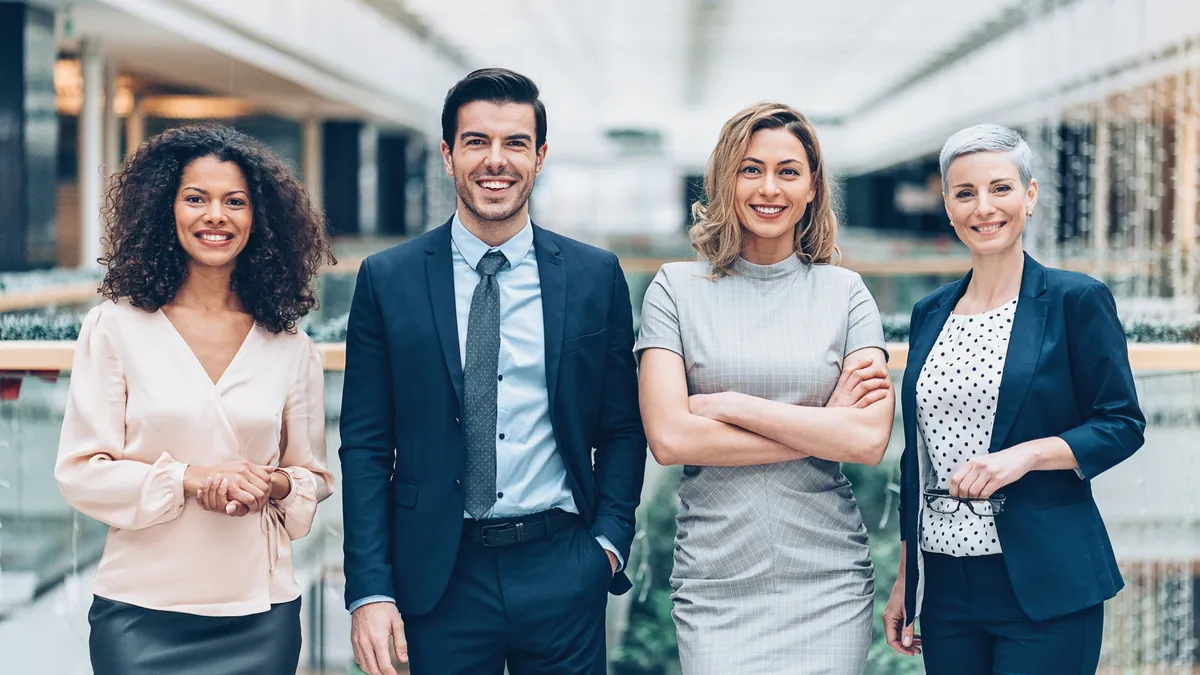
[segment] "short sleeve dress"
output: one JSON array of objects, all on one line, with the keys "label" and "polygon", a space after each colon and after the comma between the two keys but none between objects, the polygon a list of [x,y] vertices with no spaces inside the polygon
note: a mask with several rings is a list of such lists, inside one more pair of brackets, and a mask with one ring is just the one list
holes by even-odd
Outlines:
[{"label": "short sleeve dress", "polygon": [[[808,457],[787,463],[739,467],[685,467],[680,485],[672,589],[681,661],[684,675],[744,673],[853,675],[863,672],[872,632],[873,569],[869,555],[867,533],[849,483],[837,462]],[[636,353],[652,348],[668,349],[683,356],[690,394],[732,391],[795,405],[824,406],[837,384],[844,358],[859,349],[885,346],[877,306],[857,273],[835,266],[806,264],[795,256],[766,267],[738,259],[729,275],[712,279],[706,262],[671,263],[662,267],[646,292]]]}]

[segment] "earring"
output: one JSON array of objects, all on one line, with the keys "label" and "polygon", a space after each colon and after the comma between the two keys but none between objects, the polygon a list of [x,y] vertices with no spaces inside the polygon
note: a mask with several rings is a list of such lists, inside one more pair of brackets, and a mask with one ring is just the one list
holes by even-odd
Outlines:
[{"label": "earring", "polygon": [[1033,213],[1033,211],[1032,210],[1028,210],[1026,215],[1028,216],[1026,217],[1032,217]]}]

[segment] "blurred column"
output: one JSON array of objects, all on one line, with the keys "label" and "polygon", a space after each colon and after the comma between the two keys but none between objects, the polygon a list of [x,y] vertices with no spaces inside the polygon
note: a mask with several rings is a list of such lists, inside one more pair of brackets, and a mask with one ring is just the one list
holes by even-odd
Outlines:
[{"label": "blurred column", "polygon": [[105,69],[103,115],[103,176],[105,180],[104,184],[106,188],[108,178],[116,174],[121,166],[122,149],[120,145],[120,122],[116,111],[117,71],[114,63],[108,62]]},{"label": "blurred column", "polygon": [[312,201],[318,208],[322,208],[323,198],[323,186],[322,167],[324,160],[321,120],[315,116],[310,116],[302,121],[302,171],[304,183]]},{"label": "blurred column", "polygon": [[426,228],[431,228],[441,224],[453,215],[457,207],[457,194],[453,179],[446,174],[443,155],[440,150],[440,143],[434,140],[434,145],[426,155],[425,170],[426,179],[425,188],[425,198]]},{"label": "blurred column", "polygon": [[145,115],[140,102],[135,100],[133,107],[125,123],[125,153],[126,157],[133,156],[145,138]]},{"label": "blurred column", "polygon": [[0,2],[0,155],[0,270],[20,270],[53,264],[56,256],[55,214],[57,201],[57,182],[56,165],[58,134],[53,77],[56,55],[54,16],[51,12],[19,2]]},{"label": "blurred column", "polygon": [[360,234],[366,237],[376,236],[379,232],[378,200],[379,196],[379,129],[375,124],[363,124],[360,136],[359,196],[360,202]]},{"label": "blurred column", "polygon": [[1182,261],[1190,258],[1191,251],[1195,244],[1197,220],[1196,215],[1200,193],[1197,189],[1197,176],[1200,160],[1197,156],[1197,140],[1200,129],[1189,110],[1184,115],[1177,117],[1176,126],[1177,167],[1174,180],[1175,184],[1174,225],[1172,235],[1172,257],[1177,263],[1173,264],[1172,290],[1182,302],[1181,307],[1185,316],[1195,311],[1194,296],[1197,270],[1189,266],[1185,274]]},{"label": "blurred column", "polygon": [[406,156],[405,165],[405,232],[410,235],[417,235],[424,231],[427,223],[426,202],[426,182],[427,178],[425,169],[426,155],[426,144],[420,136],[412,135],[405,147]]},{"label": "blurred column", "polygon": [[91,38],[85,38],[81,45],[82,103],[79,115],[79,188],[81,228],[81,267],[95,266],[97,258],[101,255],[101,241],[102,231],[100,213],[102,186],[101,166],[104,161],[104,109],[102,93],[104,78],[104,63],[99,43]]},{"label": "blurred column", "polygon": [[1101,268],[1107,256],[1109,229],[1109,214],[1110,180],[1109,169],[1111,144],[1110,131],[1104,102],[1098,108],[1094,137],[1092,198],[1093,202],[1091,207],[1092,219],[1092,247],[1095,260]]}]

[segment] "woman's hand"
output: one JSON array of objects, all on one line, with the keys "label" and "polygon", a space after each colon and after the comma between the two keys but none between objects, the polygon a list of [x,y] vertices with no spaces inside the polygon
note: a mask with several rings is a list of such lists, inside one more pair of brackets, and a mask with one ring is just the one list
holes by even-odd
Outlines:
[{"label": "woman's hand", "polygon": [[864,408],[885,398],[892,384],[886,368],[874,365],[870,358],[859,356],[854,362],[846,364],[834,391],[825,407],[851,407]]},{"label": "woman's hand", "polygon": [[905,576],[902,571],[897,578],[882,616],[883,629],[886,643],[897,652],[906,656],[913,656],[921,653],[921,637],[914,633],[915,624],[907,623],[906,618],[906,612],[904,604],[905,592]]},{"label": "woman's hand", "polygon": [[1019,445],[987,455],[974,457],[961,466],[951,478],[948,490],[950,495],[957,498],[978,499],[987,499],[1000,489],[1020,479],[1033,468],[1034,454],[1028,451],[1028,446]]},{"label": "woman's hand", "polygon": [[206,479],[204,486],[197,495],[197,502],[206,510],[222,513],[232,516],[239,517],[261,510],[256,508],[258,501],[251,501],[249,505],[240,501],[231,499],[229,495],[229,479],[215,475]]},{"label": "woman's hand", "polygon": [[731,406],[736,405],[737,399],[745,395],[735,392],[720,392],[711,394],[696,394],[688,397],[689,410],[693,415],[727,423],[730,418],[728,412]]},{"label": "woman's hand", "polygon": [[185,472],[184,488],[189,495],[194,495],[201,508],[234,516],[241,516],[260,511],[266,506],[271,496],[274,467],[258,465],[243,459],[212,466],[189,466]]}]

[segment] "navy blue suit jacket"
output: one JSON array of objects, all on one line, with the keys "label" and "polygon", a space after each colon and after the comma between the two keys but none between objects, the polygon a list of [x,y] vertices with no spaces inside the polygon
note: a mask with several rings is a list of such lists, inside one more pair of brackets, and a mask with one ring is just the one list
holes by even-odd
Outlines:
[{"label": "navy blue suit jacket", "polygon": [[[463,382],[455,308],[449,221],[437,229],[366,259],[360,268],[349,317],[339,453],[343,476],[346,603],[377,594],[394,597],[402,615],[421,615],[434,609],[451,575],[462,534],[466,453],[460,421]],[[631,306],[627,284],[615,255],[533,226],[543,305],[547,386],[554,435],[577,507],[593,534],[606,536],[628,561],[645,467],[646,442],[639,414]],[[615,576],[610,591],[623,594],[631,586],[624,573]]]},{"label": "navy blue suit jacket", "polygon": [[[1040,622],[1104,602],[1124,587],[1107,533],[1092,495],[1090,479],[1130,457],[1142,445],[1145,420],[1139,407],[1124,334],[1111,293],[1104,284],[1085,275],[1044,267],[1026,254],[1020,293],[1003,370],[989,452],[995,452],[1027,441],[1058,436],[1073,450],[1085,479],[1070,471],[1035,471],[1001,490],[1006,496],[1004,510],[995,518],[1005,563],[1019,603],[1029,617]],[[915,393],[918,376],[949,314],[968,287],[971,273],[962,280],[946,285],[918,302],[912,313],[908,358],[901,391],[905,439],[901,468],[900,528],[906,543],[906,610],[910,623],[915,616],[918,579],[918,517],[923,485],[919,474]]]}]

